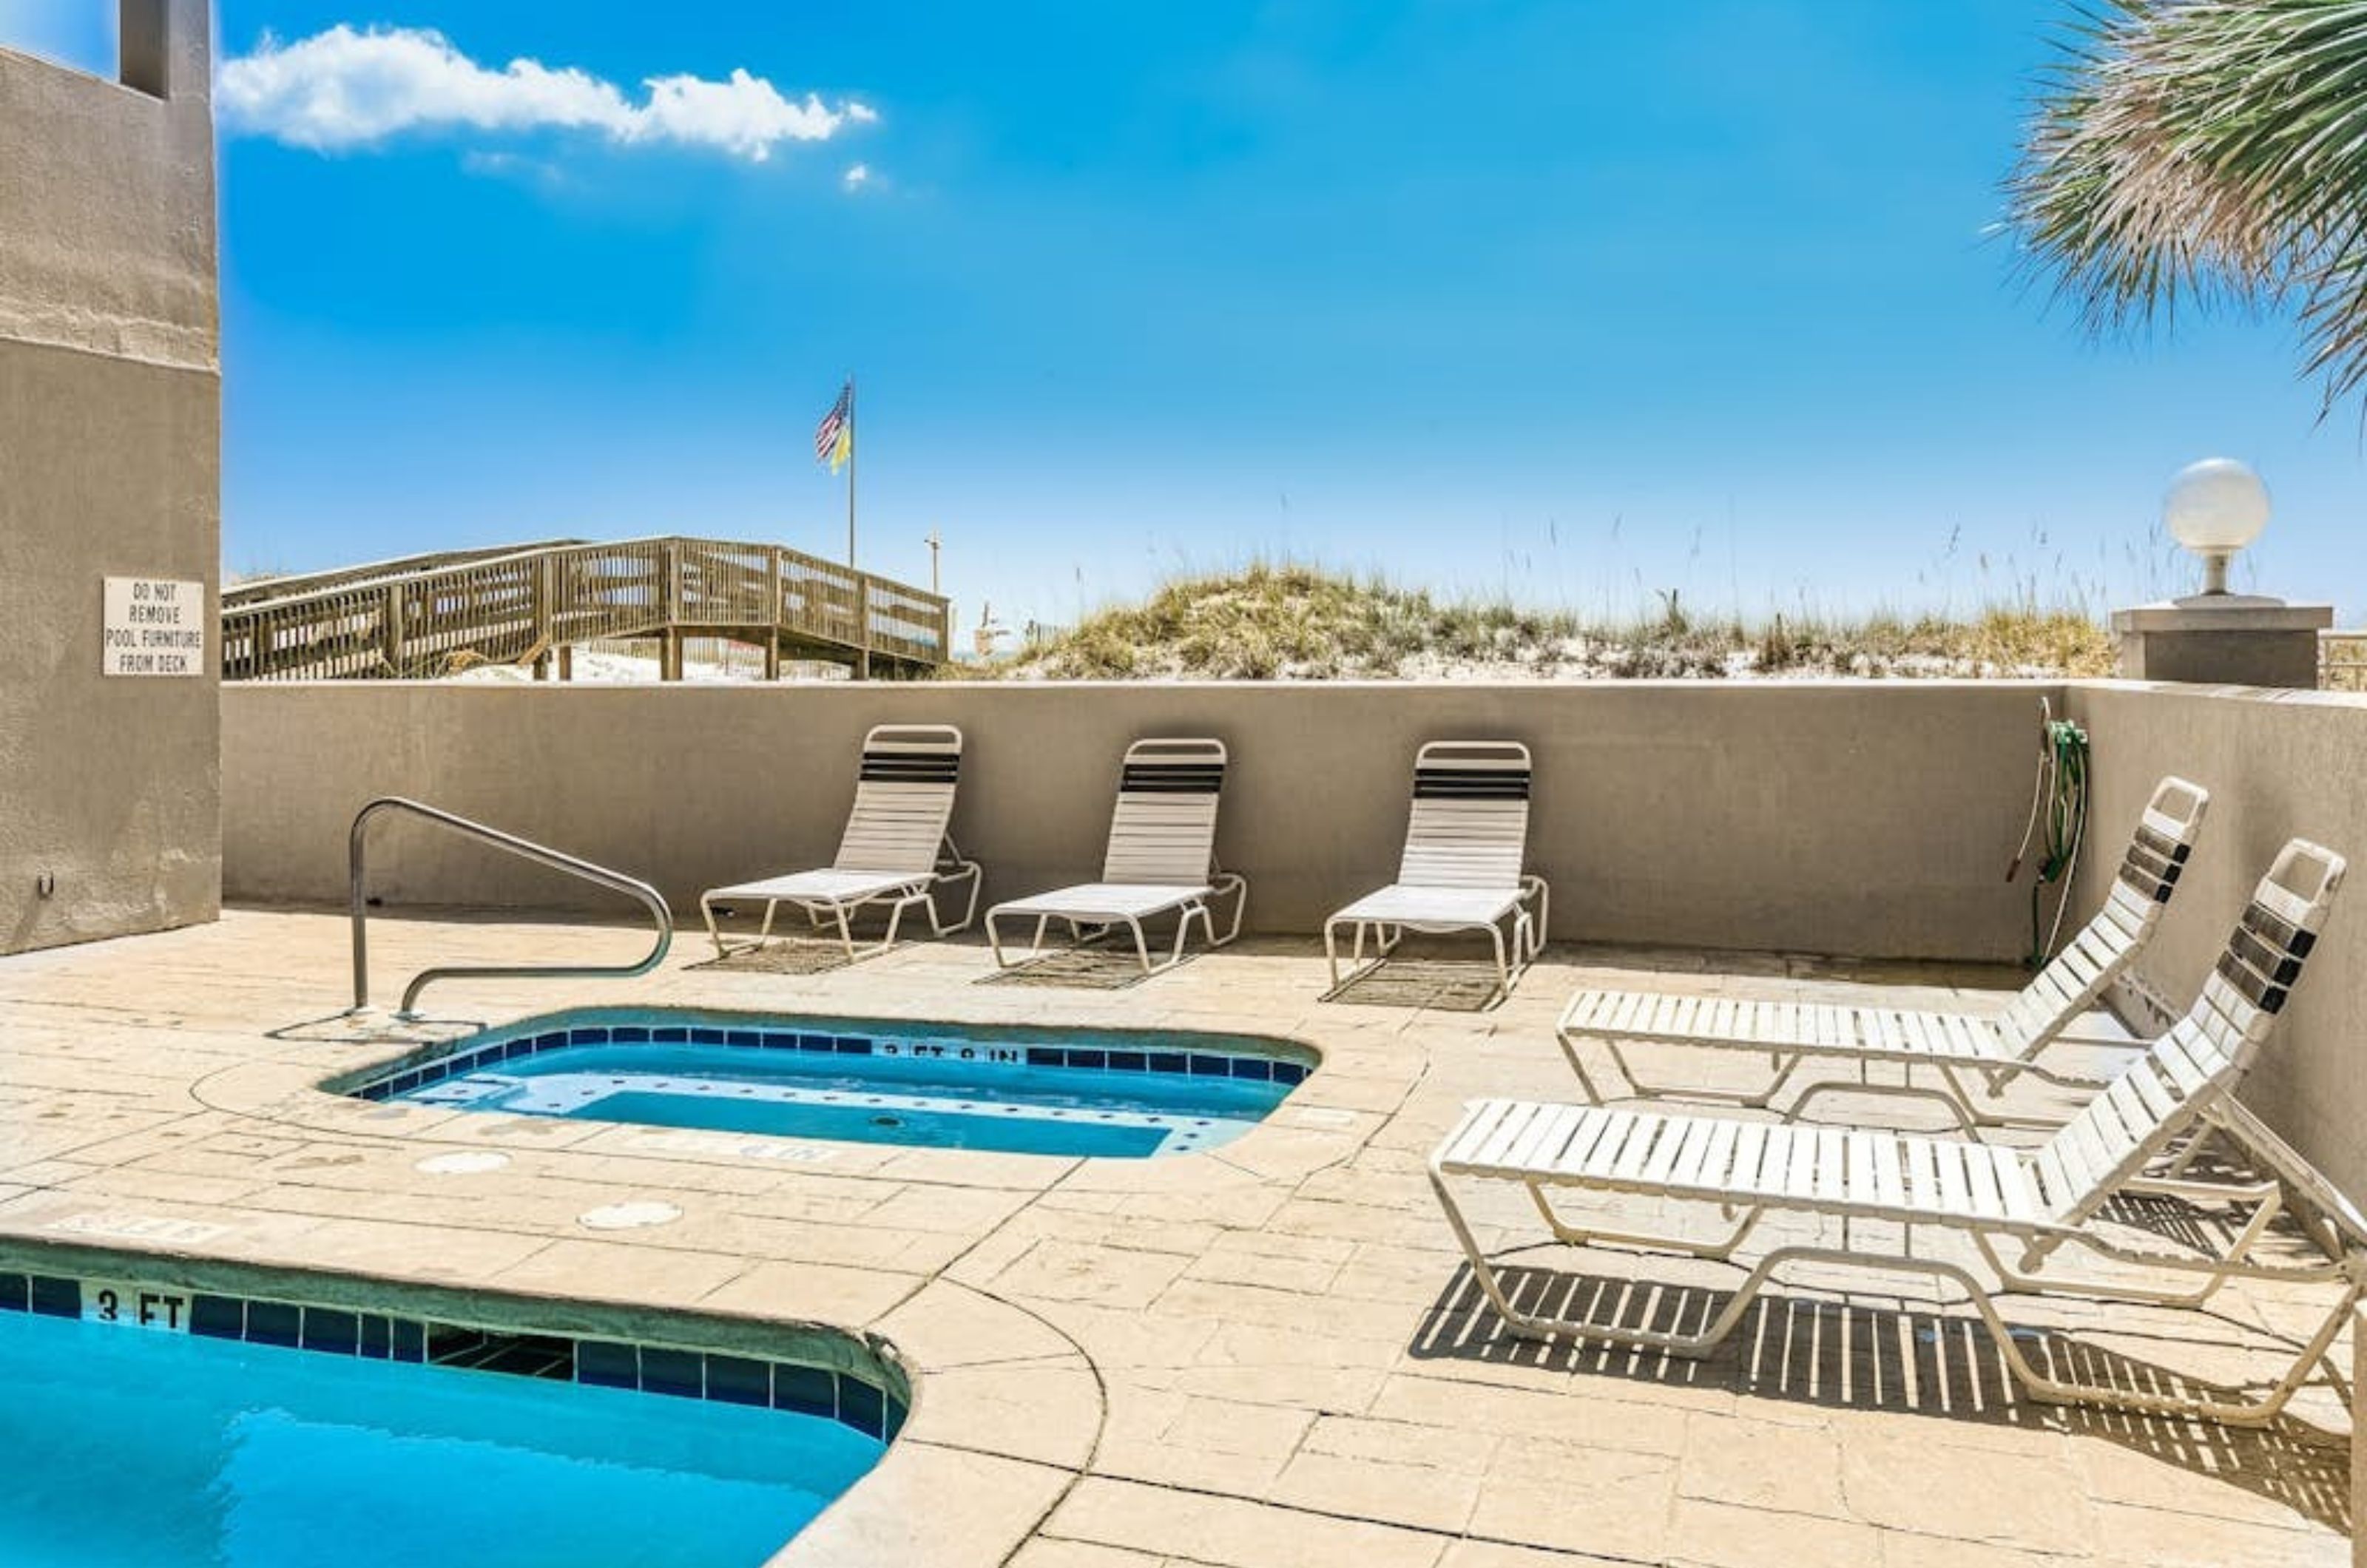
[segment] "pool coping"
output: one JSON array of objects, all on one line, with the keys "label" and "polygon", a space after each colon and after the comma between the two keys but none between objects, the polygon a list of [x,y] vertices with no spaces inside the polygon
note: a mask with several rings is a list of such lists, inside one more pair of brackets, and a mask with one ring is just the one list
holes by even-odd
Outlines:
[{"label": "pool coping", "polygon": [[[1116,1564],[1175,1552],[1253,1568],[1312,1560],[1489,1568],[1582,1544],[1637,1561],[1726,1561],[1738,1540],[1808,1561],[1873,1561],[1896,1538],[1958,1534],[1886,1514],[1887,1494],[1705,1502],[1674,1480],[1796,1448],[1877,1478],[1892,1455],[1945,1445],[1971,1484],[2023,1488],[2023,1533],[2059,1552],[2108,1528],[2114,1545],[2208,1542],[2227,1561],[2332,1561],[2334,1532],[2293,1487],[2320,1485],[2315,1459],[2261,1452],[2270,1485],[2196,1473],[2192,1457],[2046,1416],[1998,1427],[1854,1395],[1836,1404],[1779,1375],[1706,1383],[1506,1354],[1492,1337],[1440,1348],[1429,1331],[1488,1326],[1444,1298],[1455,1265],[1422,1187],[1421,1158],[1467,1094],[1568,1092],[1549,1027],[1569,987],[1634,976],[1705,994],[1858,995],[1870,979],[1940,1001],[1998,983],[1994,973],[1641,950],[1556,950],[1500,1009],[1484,1014],[1321,999],[1319,949],[1252,942],[1127,992],[995,987],[984,950],[954,942],[912,946],[852,970],[711,972],[675,965],[606,993],[622,1005],[708,1004],[776,1013],[1283,1032],[1321,1053],[1323,1070],[1244,1138],[1198,1157],[1116,1161],[855,1147],[816,1165],[798,1143],[342,1101],[312,1085],[438,1032],[354,1030],[320,1018],[346,931],[333,917],[247,910],[207,929],[0,965],[0,1000],[24,1032],[0,1058],[0,1125],[25,1151],[0,1186],[0,1235],[243,1260],[560,1303],[600,1297],[661,1314],[856,1325],[892,1343],[914,1371],[913,1415],[886,1459],[778,1553],[773,1568]],[[385,946],[399,962],[471,952],[548,955],[550,926],[391,921]],[[468,997],[470,1029],[583,1003],[584,989],[522,981]],[[684,1211],[668,1227],[597,1233],[582,1219],[592,1207],[655,1196]],[[1469,1461],[1415,1473],[1399,1438]],[[594,950],[614,933],[586,926],[571,940]]]},{"label": "pool coping", "polygon": [[[916,1380],[897,1346],[884,1337],[825,1323],[757,1319],[580,1297],[485,1291],[359,1272],[226,1260],[194,1254],[40,1241],[0,1233],[0,1277],[151,1286],[204,1298],[410,1321],[429,1331],[442,1327],[523,1337],[565,1338],[583,1345],[617,1345],[811,1369],[862,1382],[883,1396],[883,1429],[866,1431],[891,1450],[915,1401]],[[274,1345],[277,1340],[252,1334],[210,1334],[191,1326],[191,1336]],[[637,1380],[635,1392],[680,1397],[680,1389],[644,1387]],[[620,1385],[578,1376],[562,1381],[594,1386]],[[435,1365],[432,1356],[378,1358]],[[29,1303],[33,1315],[63,1316]]]},{"label": "pool coping", "polygon": [[[517,1124],[541,1148],[572,1147],[599,1137],[603,1156],[658,1160],[751,1158],[830,1165],[834,1174],[907,1174],[880,1168],[930,1156],[972,1162],[976,1179],[995,1186],[1051,1186],[1077,1163],[1127,1165],[1203,1161],[1224,1152],[1264,1156],[1292,1132],[1347,1130],[1336,1112],[1297,1102],[1310,1085],[1319,1084],[1330,1053],[1324,1045],[1294,1033],[1195,1027],[1155,1029],[1070,1016],[1036,1023],[992,1018],[900,1015],[885,1010],[855,1013],[789,1006],[714,1008],[660,996],[636,1002],[525,1007],[472,1020],[399,1020],[386,1013],[338,1014],[306,1026],[320,1032],[270,1036],[351,1054],[330,1071],[299,1066],[285,1056],[262,1056],[202,1077],[192,1089],[208,1108],[344,1135],[364,1133],[447,1146],[515,1148]],[[760,1133],[675,1128],[643,1122],[551,1117],[394,1099],[365,1100],[340,1087],[373,1081],[409,1064],[441,1060],[463,1043],[550,1016],[662,1010],[726,1018],[770,1017],[912,1029],[938,1028],[1012,1034],[1031,1031],[1119,1035],[1200,1034],[1256,1043],[1282,1059],[1297,1058],[1302,1075],[1267,1115],[1226,1143],[1144,1159],[868,1144]],[[1261,1157],[1260,1167],[1285,1170],[1292,1162]]]},{"label": "pool coping", "polygon": [[[401,1021],[387,1013],[339,1014],[245,1037],[307,1048],[304,1055],[272,1051],[197,1077],[190,1090],[202,1106],[289,1129],[389,1141],[424,1156],[457,1150],[596,1155],[604,1158],[733,1168],[753,1162],[822,1165],[831,1176],[928,1180],[1040,1194],[1094,1167],[1122,1185],[1136,1172],[1169,1168],[1154,1183],[1249,1183],[1320,1169],[1382,1123],[1378,1113],[1300,1107],[1306,1124],[1293,1125],[1288,1102],[1226,1145],[1150,1160],[858,1145],[743,1133],[722,1134],[354,1099],[321,1086],[370,1076],[405,1055],[436,1056],[459,1041],[558,1012],[664,1009],[1014,1033],[1048,1029],[1111,1034],[1195,1033],[1251,1042],[1307,1063],[1293,1096],[1318,1083],[1332,1051],[1299,1034],[1185,1023],[1150,1028],[1108,1018],[1129,1004],[1068,996],[1029,1019],[982,1017],[950,1007],[902,1014],[883,1007],[852,1010],[756,1000],[722,1009],[681,1000],[676,987],[703,977],[674,974],[665,990],[609,1003],[487,1005],[481,1019]],[[1027,1308],[940,1274],[888,1316],[957,1293],[980,1319],[1001,1314],[1058,1337],[1059,1347],[1024,1363],[940,1364],[900,1355],[908,1413],[903,1428],[869,1473],[780,1549],[766,1568],[912,1561],[983,1565],[1004,1561],[1088,1475],[1108,1415],[1099,1378],[1083,1348]],[[198,1252],[137,1249],[126,1255],[184,1265],[399,1284],[428,1300],[481,1298],[488,1292],[359,1271],[216,1259]],[[493,1292],[597,1326],[616,1314],[690,1319],[699,1314],[575,1295]],[[783,1319],[725,1314],[708,1317],[726,1346],[783,1327]],[[949,1495],[991,1517],[954,1538],[937,1514]],[[889,1344],[868,1329],[816,1320],[794,1325],[839,1343],[841,1336]],[[0,1232],[0,1245],[73,1246]],[[969,1385],[984,1385],[993,1419],[984,1421]],[[1006,1373],[1022,1373],[1036,1385],[1022,1393],[1007,1387]],[[324,1075],[317,1051],[347,1058]],[[1314,1147],[1291,1154],[1292,1140],[1314,1140]]]}]

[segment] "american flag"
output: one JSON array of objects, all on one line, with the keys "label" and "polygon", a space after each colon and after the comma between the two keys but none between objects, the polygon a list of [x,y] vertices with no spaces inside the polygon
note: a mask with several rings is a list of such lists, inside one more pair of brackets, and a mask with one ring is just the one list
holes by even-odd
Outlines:
[{"label": "american flag", "polygon": [[852,389],[850,384],[843,388],[839,398],[817,427],[814,439],[816,462],[830,463],[834,469],[839,460],[839,446],[846,432],[850,412]]}]

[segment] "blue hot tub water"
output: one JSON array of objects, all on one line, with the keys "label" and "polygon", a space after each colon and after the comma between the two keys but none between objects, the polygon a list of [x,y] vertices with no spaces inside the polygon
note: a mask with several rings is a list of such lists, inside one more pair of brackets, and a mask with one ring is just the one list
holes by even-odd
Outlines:
[{"label": "blue hot tub water", "polygon": [[883,1440],[826,1416],[523,1376],[46,1316],[0,1310],[0,1562],[14,1568],[756,1568],[868,1470],[883,1452]]},{"label": "blue hot tub water", "polygon": [[664,1010],[595,1010],[531,1020],[457,1042],[430,1058],[406,1060],[345,1088],[348,1094],[460,1108],[815,1139],[1094,1157],[1141,1157],[1213,1148],[1261,1122],[1311,1069],[1307,1054],[1281,1043],[1209,1033],[999,1030],[871,1021],[762,1019]]}]

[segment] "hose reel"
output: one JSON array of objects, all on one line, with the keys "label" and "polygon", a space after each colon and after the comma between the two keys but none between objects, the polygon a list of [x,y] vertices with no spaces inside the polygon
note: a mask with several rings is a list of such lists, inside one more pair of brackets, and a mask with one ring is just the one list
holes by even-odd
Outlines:
[{"label": "hose reel", "polygon": [[[2022,842],[2006,874],[2009,884],[2015,879],[2036,845],[2035,875],[2031,896],[2032,947],[2027,962],[2033,969],[2044,965],[2053,950],[2069,905],[2070,881],[2088,820],[2090,750],[2088,734],[2077,721],[2055,718],[2049,702],[2042,696],[2040,750],[2031,812]],[[2051,925],[2044,917],[2044,899],[2047,887],[2060,884]]]}]

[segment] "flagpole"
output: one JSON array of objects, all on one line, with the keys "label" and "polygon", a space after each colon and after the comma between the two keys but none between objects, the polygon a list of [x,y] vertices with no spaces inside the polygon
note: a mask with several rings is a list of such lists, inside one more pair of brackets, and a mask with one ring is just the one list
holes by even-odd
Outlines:
[{"label": "flagpole", "polygon": [[848,566],[854,570],[856,566],[855,467],[859,455],[854,437],[855,422],[855,379],[851,372],[846,381],[848,457],[847,476]]},{"label": "flagpole", "polygon": [[856,563],[856,465],[859,456],[855,435],[856,379],[851,371],[846,379],[847,501],[848,566],[855,575],[858,656],[857,679],[868,680],[870,673],[870,628],[867,587],[861,577]]}]

